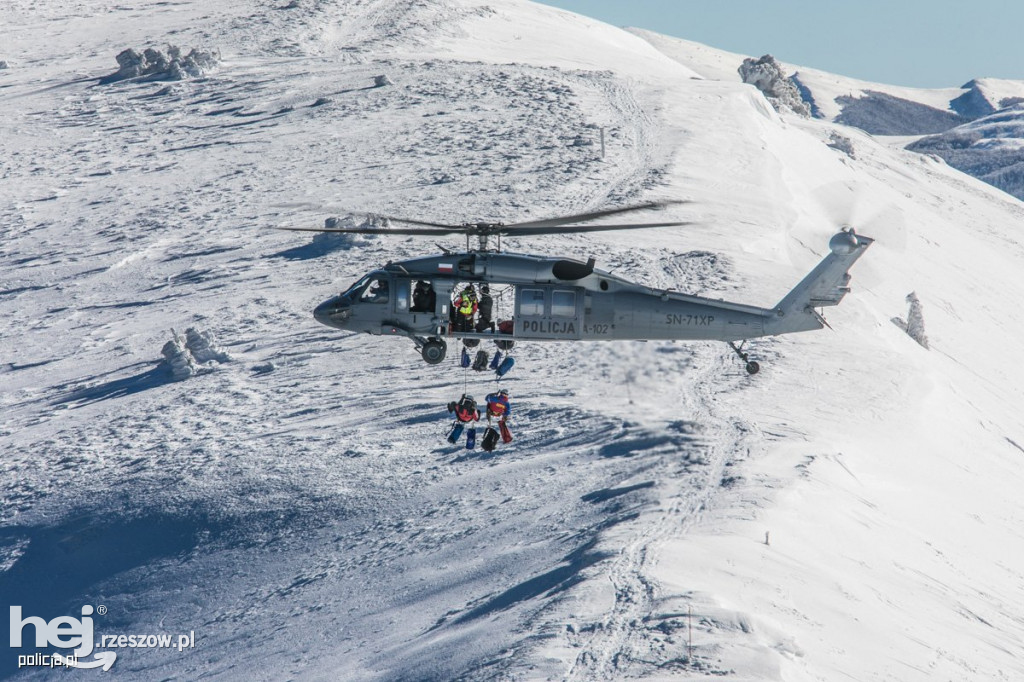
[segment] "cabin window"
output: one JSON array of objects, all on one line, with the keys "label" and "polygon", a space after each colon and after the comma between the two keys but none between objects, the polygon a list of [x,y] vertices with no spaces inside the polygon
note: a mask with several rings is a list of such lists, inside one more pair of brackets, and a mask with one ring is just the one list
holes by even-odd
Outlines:
[{"label": "cabin window", "polygon": [[389,302],[389,284],[387,279],[380,279],[375,279],[367,286],[362,295],[360,300],[364,302],[381,304]]},{"label": "cabin window", "polygon": [[436,306],[436,294],[432,282],[427,280],[417,280],[411,283],[412,287],[412,299],[411,312],[416,312],[433,313]]},{"label": "cabin window", "polygon": [[396,304],[398,312],[403,312],[410,309],[410,290],[409,283],[405,282],[399,282],[395,292],[396,298]]},{"label": "cabin window", "polygon": [[523,316],[543,316],[544,312],[544,290],[540,289],[522,289],[520,297],[520,308],[519,313]]},{"label": "cabin window", "polygon": [[551,315],[555,317],[576,317],[576,295],[574,291],[553,291],[551,303]]}]

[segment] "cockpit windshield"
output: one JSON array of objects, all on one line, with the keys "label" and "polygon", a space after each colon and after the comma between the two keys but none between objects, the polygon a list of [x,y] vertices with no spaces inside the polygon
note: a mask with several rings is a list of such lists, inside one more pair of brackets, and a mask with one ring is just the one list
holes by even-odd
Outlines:
[{"label": "cockpit windshield", "polygon": [[345,296],[354,296],[365,287],[371,278],[371,275],[366,275],[353,284],[340,295]]}]

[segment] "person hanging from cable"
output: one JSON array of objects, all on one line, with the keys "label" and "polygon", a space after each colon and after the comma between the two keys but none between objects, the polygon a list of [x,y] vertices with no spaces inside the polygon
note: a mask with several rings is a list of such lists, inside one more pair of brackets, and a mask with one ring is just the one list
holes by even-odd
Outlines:
[{"label": "person hanging from cable", "polygon": [[510,416],[511,410],[509,397],[509,393],[507,389],[501,389],[498,391],[487,395],[485,399],[487,408],[486,415],[489,423],[493,417],[500,421],[506,420]]},{"label": "person hanging from cable", "polygon": [[448,434],[447,439],[450,443],[457,444],[468,423],[466,448],[472,450],[475,446],[476,430],[472,423],[480,421],[480,414],[473,396],[468,394],[463,394],[459,400],[448,403],[447,407],[449,413],[454,413],[456,420]]},{"label": "person hanging from cable", "polygon": [[501,389],[498,391],[487,395],[485,399],[486,403],[486,414],[489,426],[492,418],[497,419],[499,429],[502,440],[505,444],[511,442],[512,436],[507,423],[511,413],[511,409],[509,393],[507,389]]}]

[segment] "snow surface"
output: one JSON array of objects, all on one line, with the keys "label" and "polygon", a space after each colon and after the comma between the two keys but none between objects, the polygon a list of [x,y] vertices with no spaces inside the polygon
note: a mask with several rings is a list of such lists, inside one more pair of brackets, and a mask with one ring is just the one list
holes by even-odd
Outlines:
[{"label": "snow surface", "polygon": [[[117,649],[117,679],[703,679],[714,673],[738,680],[1014,680],[1024,678],[1024,391],[1021,202],[928,157],[885,147],[866,134],[824,121],[782,117],[749,85],[703,78],[624,31],[528,2],[373,0],[346,2],[15,2],[0,6],[9,68],[0,73],[0,387],[0,595],[47,620],[102,603],[96,634],[196,632],[196,649]],[[268,227],[318,223],[339,208],[439,220],[520,220],[664,197],[694,200],[665,214],[700,224],[668,230],[524,239],[517,250],[583,256],[645,283],[762,305],[775,303],[821,258],[837,225],[849,223],[878,240],[853,270],[852,293],[828,315],[832,330],[753,343],[762,373],[749,378],[724,343],[525,344],[510,377],[516,441],[486,457],[444,443],[447,401],[495,384],[447,364],[427,367],[407,340],[354,338],[315,324],[309,310],[375,265],[432,251],[432,244],[385,237],[334,247]],[[127,47],[169,44],[221,53],[217,71],[186,81],[98,83]],[[177,383],[159,360],[171,328],[206,332],[232,360]],[[912,291],[922,303],[930,351],[892,324]],[[49,670],[16,670],[16,651],[7,649],[0,675],[16,679],[50,678]],[[837,131],[852,142],[854,157],[828,146]],[[602,127],[608,136],[606,159],[594,143]],[[321,213],[284,205],[330,205]]]}]

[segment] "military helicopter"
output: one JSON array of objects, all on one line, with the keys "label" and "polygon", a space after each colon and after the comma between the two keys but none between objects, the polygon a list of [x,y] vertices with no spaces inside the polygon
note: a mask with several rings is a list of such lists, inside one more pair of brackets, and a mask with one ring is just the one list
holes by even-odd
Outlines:
[{"label": "military helicopter", "polygon": [[[446,251],[442,254],[389,263],[359,279],[339,295],[329,298],[313,310],[314,319],[330,327],[375,335],[409,337],[428,364],[442,363],[447,353],[446,339],[458,339],[471,347],[490,339],[506,350],[519,341],[694,340],[726,341],[753,375],[761,368],[742,348],[748,339],[820,329],[828,324],[816,308],[838,305],[849,289],[849,270],[874,240],[846,227],[830,239],[830,253],[774,307],[766,308],[648,287],[596,268],[593,257],[585,262],[576,259],[502,252],[500,239],[535,235],[668,227],[691,224],[682,221],[632,224],[577,224],[623,213],[662,208],[673,202],[657,202],[542,220],[514,223],[471,223],[456,225],[397,218],[387,220],[414,226],[383,229],[364,227],[280,227],[287,230],[360,234],[435,236],[459,234],[467,238],[466,252]],[[479,331],[454,324],[452,293],[466,283],[507,287],[515,298],[511,316],[494,328]],[[470,239],[478,238],[477,248],[471,248]],[[425,289],[433,294],[424,300]]]}]

